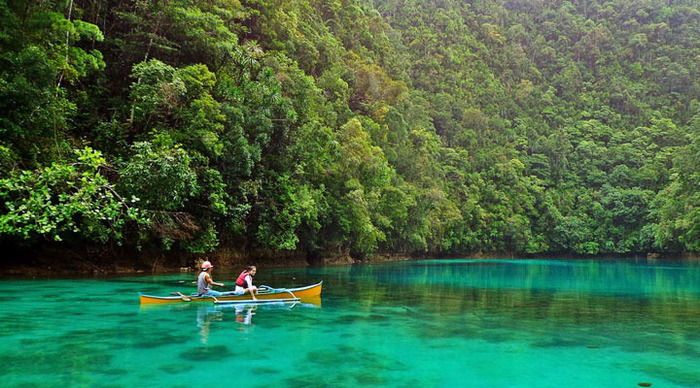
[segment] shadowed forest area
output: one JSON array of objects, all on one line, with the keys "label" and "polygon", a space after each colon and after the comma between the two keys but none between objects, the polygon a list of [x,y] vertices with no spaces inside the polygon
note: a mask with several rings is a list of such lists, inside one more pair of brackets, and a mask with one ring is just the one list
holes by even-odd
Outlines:
[{"label": "shadowed forest area", "polygon": [[314,263],[329,255],[345,255],[361,261],[379,254],[436,256],[499,252],[520,255],[622,255],[651,253],[697,255],[700,251],[700,0],[488,0],[480,1],[432,0],[169,0],[0,0],[0,245],[6,250],[124,251],[177,256],[231,250],[239,254],[296,255]]}]

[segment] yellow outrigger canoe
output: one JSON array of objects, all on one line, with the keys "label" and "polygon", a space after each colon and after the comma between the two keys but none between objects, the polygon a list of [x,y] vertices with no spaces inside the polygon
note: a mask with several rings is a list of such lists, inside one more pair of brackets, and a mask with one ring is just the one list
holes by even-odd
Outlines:
[{"label": "yellow outrigger canoe", "polygon": [[221,304],[240,303],[263,303],[314,300],[320,297],[322,289],[322,281],[316,284],[302,287],[292,288],[273,288],[266,286],[260,286],[255,301],[249,294],[239,295],[223,295],[217,297],[180,294],[165,296],[156,296],[139,294],[141,304],[161,304],[178,303],[205,302]]}]

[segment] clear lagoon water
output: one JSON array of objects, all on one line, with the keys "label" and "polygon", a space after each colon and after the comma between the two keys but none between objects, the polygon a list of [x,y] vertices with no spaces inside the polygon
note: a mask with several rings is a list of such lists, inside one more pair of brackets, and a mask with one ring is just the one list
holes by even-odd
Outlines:
[{"label": "clear lagoon water", "polygon": [[[442,260],[398,262],[322,268],[259,269],[256,283],[285,288],[325,281],[320,304],[289,304],[234,307],[196,303],[140,307],[137,293],[158,294],[194,290],[193,273],[100,279],[0,280],[0,387],[175,387],[220,386],[325,387],[385,386],[392,387],[635,387],[648,382],[654,387],[700,387],[700,263],[680,261],[610,260]],[[213,278],[231,284],[236,273],[216,270]]]}]

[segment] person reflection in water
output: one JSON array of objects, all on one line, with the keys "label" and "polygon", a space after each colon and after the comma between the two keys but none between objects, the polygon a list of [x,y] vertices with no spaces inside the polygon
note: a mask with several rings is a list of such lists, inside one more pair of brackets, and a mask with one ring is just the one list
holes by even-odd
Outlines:
[{"label": "person reflection in water", "polygon": [[245,326],[248,326],[252,324],[252,316],[255,315],[254,310],[256,310],[258,306],[254,306],[237,305],[235,308],[235,321]]},{"label": "person reflection in water", "polygon": [[215,311],[212,307],[208,306],[198,306],[197,315],[197,325],[200,330],[200,340],[202,344],[207,345],[209,336],[211,322],[216,321],[223,321],[223,315],[220,311]]}]

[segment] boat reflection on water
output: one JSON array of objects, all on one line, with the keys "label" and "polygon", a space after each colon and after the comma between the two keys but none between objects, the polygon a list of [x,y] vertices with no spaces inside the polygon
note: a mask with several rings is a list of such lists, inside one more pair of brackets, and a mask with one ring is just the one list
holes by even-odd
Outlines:
[{"label": "boat reflection on water", "polygon": [[[221,308],[217,306],[197,306],[197,316],[196,320],[199,330],[200,340],[202,344],[207,345],[212,323],[215,322],[221,322],[225,320],[227,313]],[[244,331],[247,329],[243,326],[252,326],[252,318],[258,307],[257,305],[249,305],[241,304],[239,305],[232,305],[226,309],[234,312],[236,322],[242,326],[236,328],[237,330]]]},{"label": "boat reflection on water", "polygon": [[[198,303],[156,304],[140,304],[139,310],[141,314],[146,314],[152,317],[152,313],[163,319],[163,314],[168,315],[172,314],[179,315],[196,309],[196,323],[202,344],[207,344],[212,326],[224,326],[229,322],[236,322],[236,330],[243,331],[253,330],[253,316],[259,313],[283,313],[279,310],[288,310],[302,308],[321,308],[321,296],[312,296],[293,301],[254,303],[249,302],[230,304]],[[213,325],[214,321],[218,323]]]},{"label": "boat reflection on water", "polygon": [[312,297],[294,301],[285,301],[262,303],[246,303],[224,304],[217,304],[207,309],[213,315],[231,312],[232,310],[235,314],[235,321],[249,326],[252,322],[252,316],[256,310],[264,311],[283,310],[289,310],[300,307],[311,308],[321,308],[321,301],[320,297]]},{"label": "boat reflection on water", "polygon": [[[235,330],[244,331],[252,330],[253,324],[253,316],[259,312],[264,313],[282,310],[290,310],[296,308],[321,308],[321,297],[312,297],[297,301],[266,303],[243,303],[211,305],[197,305],[197,315],[196,320],[202,344],[207,344],[212,322],[235,321],[239,326]],[[233,313],[233,319],[230,318]]]}]

